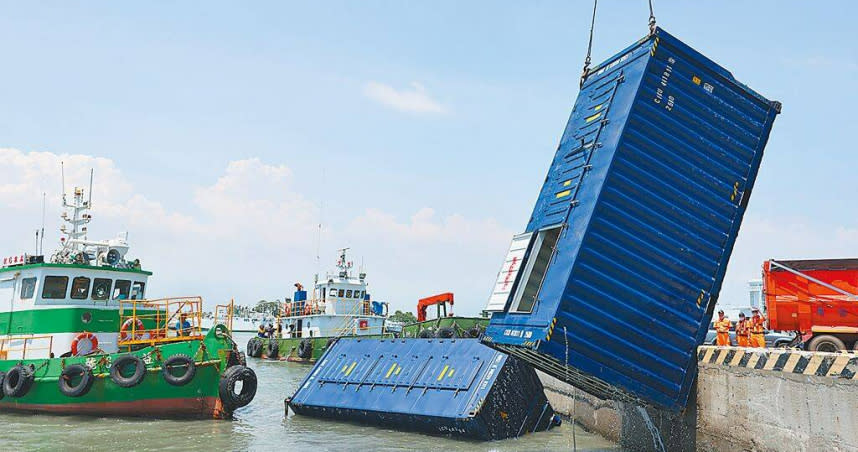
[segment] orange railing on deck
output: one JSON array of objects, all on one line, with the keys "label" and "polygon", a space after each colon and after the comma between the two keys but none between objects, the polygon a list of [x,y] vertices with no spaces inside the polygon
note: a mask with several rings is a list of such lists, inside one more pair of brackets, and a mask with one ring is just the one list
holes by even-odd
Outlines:
[{"label": "orange railing on deck", "polygon": [[[119,346],[126,346],[140,344],[151,344],[199,339],[203,336],[201,329],[202,315],[202,297],[175,297],[150,300],[120,300],[119,312],[120,320]],[[186,328],[181,327],[185,321],[190,325]]]},{"label": "orange railing on deck", "polygon": [[[41,350],[46,350],[49,358],[52,352],[52,346],[53,336],[49,335],[35,336],[28,335],[26,336],[11,336],[0,339],[0,359],[27,359],[27,352],[33,352]],[[47,341],[47,346],[35,346],[31,344],[32,341],[41,339]],[[23,341],[22,347],[10,347],[11,343],[15,341]],[[20,357],[16,356],[9,357],[10,352],[21,352]]]},{"label": "orange railing on deck", "polygon": [[233,328],[234,304],[234,299],[231,299],[229,303],[224,305],[216,305],[214,312],[213,324],[224,324],[231,332]]}]

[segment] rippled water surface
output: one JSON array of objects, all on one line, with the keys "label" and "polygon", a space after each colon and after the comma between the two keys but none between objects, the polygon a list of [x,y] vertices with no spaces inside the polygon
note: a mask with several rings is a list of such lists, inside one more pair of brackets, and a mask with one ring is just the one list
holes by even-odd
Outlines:
[{"label": "rippled water surface", "polygon": [[[572,427],[568,422],[550,431],[533,434],[517,439],[489,442],[475,442],[396,431],[368,426],[297,416],[292,413],[284,417],[284,398],[291,395],[311,366],[282,362],[271,362],[249,359],[249,364],[257,373],[259,385],[255,400],[248,406],[238,411],[231,421],[201,420],[186,421],[97,418],[66,416],[0,414],[0,450],[108,450],[117,451],[151,449],[166,450],[263,450],[274,451],[299,450],[313,452],[332,450],[440,450],[445,451],[572,450]],[[614,444],[598,436],[587,433],[578,428],[576,434],[578,450],[616,450]],[[236,337],[242,349],[252,334],[243,334]]]}]

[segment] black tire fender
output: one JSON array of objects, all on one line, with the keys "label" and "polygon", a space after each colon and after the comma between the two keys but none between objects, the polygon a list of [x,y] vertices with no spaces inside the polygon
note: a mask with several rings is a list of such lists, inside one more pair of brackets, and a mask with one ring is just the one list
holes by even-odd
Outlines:
[{"label": "black tire fender", "polygon": [[250,351],[249,356],[256,358],[257,358],[261,357],[262,351],[262,347],[263,345],[261,339],[255,338],[254,339],[252,348]]},{"label": "black tire fender", "polygon": [[266,347],[266,356],[270,359],[277,359],[279,352],[279,344],[278,340],[272,338],[268,340]]},{"label": "black tire fender", "polygon": [[5,379],[5,372],[0,372],[0,400],[2,400],[5,396],[5,392],[3,388],[3,384]]},{"label": "black tire fender", "polygon": [[[245,366],[237,365],[228,368],[221,377],[219,384],[219,396],[224,406],[229,412],[247,405],[252,401],[256,394],[257,388],[257,378],[255,372],[251,369]],[[242,386],[239,393],[235,392],[236,382],[242,382]]]},{"label": "black tire fender", "polygon": [[248,356],[254,357],[255,344],[256,344],[258,340],[259,339],[254,337],[249,340],[246,346],[246,352]]},{"label": "black tire fender", "polygon": [[[174,386],[183,386],[190,382],[194,377],[196,372],[196,364],[192,358],[184,354],[176,354],[166,359],[162,365],[162,374],[165,381]],[[185,372],[180,375],[173,374],[173,369],[181,369],[184,368]]]},{"label": "black tire fender", "polygon": [[16,365],[7,371],[3,380],[3,390],[4,394],[14,398],[22,397],[29,391],[34,381],[34,377],[32,369],[28,366]]},{"label": "black tire fender", "polygon": [[326,342],[325,349],[326,350],[332,347],[338,340],[339,339],[335,337],[331,337],[333,338],[329,338]]},{"label": "black tire fender", "polygon": [[482,332],[480,328],[480,327],[475,325],[466,331],[467,337],[474,338],[479,338]]},{"label": "black tire fender", "polygon": [[[89,392],[94,381],[94,377],[91,368],[84,364],[71,364],[63,369],[58,379],[58,383],[59,391],[64,395],[68,397],[81,397]],[[80,381],[74,385],[72,383],[72,378],[80,376]]]},{"label": "black tire fender", "polygon": [[245,353],[240,351],[236,349],[232,349],[234,350],[229,351],[229,356],[227,362],[227,368],[235,365],[241,365],[246,366],[247,362]]},{"label": "black tire fender", "polygon": [[297,356],[303,359],[308,359],[312,358],[313,344],[310,338],[304,338],[299,344],[297,348]]},{"label": "black tire fender", "polygon": [[429,329],[423,329],[418,333],[417,337],[420,338],[430,338],[434,337],[434,336],[433,332]]},{"label": "black tire fender", "polygon": [[[146,370],[146,366],[143,360],[135,355],[127,354],[121,356],[114,360],[110,367],[110,377],[113,382],[119,386],[125,388],[129,388],[137,385],[142,381],[145,376]],[[130,364],[134,365],[134,371],[129,377],[122,374],[124,367]]]}]

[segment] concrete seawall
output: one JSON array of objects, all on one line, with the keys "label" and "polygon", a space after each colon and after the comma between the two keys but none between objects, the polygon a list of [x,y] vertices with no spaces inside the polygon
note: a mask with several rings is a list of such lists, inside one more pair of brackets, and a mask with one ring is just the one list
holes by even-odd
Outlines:
[{"label": "concrete seawall", "polygon": [[639,451],[662,450],[675,451],[716,450],[801,451],[858,451],[858,354],[842,354],[700,346],[697,390],[692,392],[692,402],[686,411],[678,415],[632,406],[616,401],[599,399],[547,375],[540,374],[548,397],[557,412],[572,417],[584,428],[617,442],[627,450]]}]

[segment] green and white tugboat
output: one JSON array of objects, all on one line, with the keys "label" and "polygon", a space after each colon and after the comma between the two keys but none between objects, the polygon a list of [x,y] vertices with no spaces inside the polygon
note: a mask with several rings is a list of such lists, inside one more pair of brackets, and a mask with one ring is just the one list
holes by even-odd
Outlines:
[{"label": "green and white tugboat", "polygon": [[268,337],[259,337],[249,340],[247,347],[247,356],[310,363],[315,362],[336,339],[343,337],[362,337],[371,338],[394,337],[384,329],[388,313],[388,303],[373,301],[367,289],[366,273],[362,271],[355,277],[352,272],[353,262],[346,260],[347,249],[341,249],[335,271],[327,274],[322,280],[317,274],[311,296],[307,299],[307,292],[299,282],[295,284],[296,289],[292,300],[284,304],[279,317],[272,322],[275,331]]},{"label": "green and white tugboat", "polygon": [[87,225],[91,220],[91,199],[85,199],[83,188],[75,188],[71,204],[63,194],[63,225],[59,248],[47,261],[39,251],[35,255],[21,254],[3,259],[0,269],[0,411],[97,415],[216,418],[229,417],[234,410],[250,403],[256,393],[256,375],[245,363],[226,326],[219,324],[203,335],[201,328],[202,300],[198,297],[146,300],[147,281],[151,273],[141,269],[139,260],[127,260],[127,235],[105,241],[87,240]]}]

